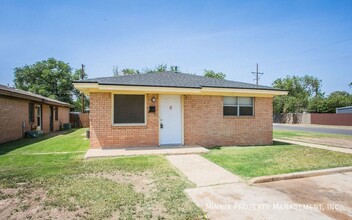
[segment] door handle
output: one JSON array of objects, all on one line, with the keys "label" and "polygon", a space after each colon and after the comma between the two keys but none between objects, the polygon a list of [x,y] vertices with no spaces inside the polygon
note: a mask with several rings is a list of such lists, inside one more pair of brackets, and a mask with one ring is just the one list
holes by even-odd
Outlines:
[{"label": "door handle", "polygon": [[161,122],[160,124],[160,128],[162,129],[163,128],[163,124]]}]

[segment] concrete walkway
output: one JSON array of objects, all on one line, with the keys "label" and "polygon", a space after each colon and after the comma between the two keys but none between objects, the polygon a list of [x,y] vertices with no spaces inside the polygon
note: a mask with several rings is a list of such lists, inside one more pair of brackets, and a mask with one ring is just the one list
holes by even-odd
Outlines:
[{"label": "concrete walkway", "polygon": [[194,201],[197,206],[201,208],[206,212],[206,216],[210,219],[218,220],[247,219],[327,219],[332,219],[325,215],[319,210],[310,210],[308,206],[307,209],[299,208],[299,202],[295,202],[286,194],[274,189],[252,186],[250,186],[244,183],[232,183],[234,184],[221,185],[188,189],[184,190],[193,201]]},{"label": "concrete walkway", "polygon": [[331,219],[319,210],[303,209],[299,208],[297,202],[292,201],[288,195],[277,190],[264,187],[250,186],[238,177],[208,160],[198,155],[173,155],[166,158],[191,181],[198,187],[184,190],[187,194],[195,203],[195,204],[206,212],[206,216],[211,219]]},{"label": "concrete walkway", "polygon": [[89,149],[85,155],[85,159],[93,158],[106,157],[128,156],[145,155],[170,155],[187,154],[202,153],[206,153],[210,151],[205,148],[198,146],[162,146],[160,147],[136,147],[112,149]]},{"label": "concrete walkway", "polygon": [[303,142],[290,140],[283,139],[279,139],[275,138],[274,141],[282,142],[292,144],[304,146],[315,148],[323,149],[328,150],[339,152],[345,153],[352,154],[352,149],[343,148],[327,146],[318,144],[315,144]]},{"label": "concrete walkway", "polygon": [[228,171],[221,167],[198,155],[193,154],[189,155],[179,155],[167,156],[167,159],[188,178],[191,182],[195,183],[198,187],[215,185],[241,182],[241,179]]}]

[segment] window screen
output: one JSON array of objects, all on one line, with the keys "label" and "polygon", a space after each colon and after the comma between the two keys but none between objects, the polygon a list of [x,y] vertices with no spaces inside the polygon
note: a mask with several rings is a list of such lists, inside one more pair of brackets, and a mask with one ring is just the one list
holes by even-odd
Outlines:
[{"label": "window screen", "polygon": [[224,97],[223,108],[223,115],[226,116],[250,116],[254,115],[253,105],[254,101],[253,97]]},{"label": "window screen", "polygon": [[145,96],[143,95],[114,95],[114,123],[117,124],[142,123],[145,123]]},{"label": "window screen", "polygon": [[34,103],[29,103],[29,123],[33,123],[35,118],[35,114]]}]

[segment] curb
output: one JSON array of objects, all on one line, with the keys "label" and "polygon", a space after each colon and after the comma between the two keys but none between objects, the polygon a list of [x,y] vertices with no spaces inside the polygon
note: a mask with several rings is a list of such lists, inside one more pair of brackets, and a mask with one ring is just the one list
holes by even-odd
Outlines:
[{"label": "curb", "polygon": [[253,184],[264,183],[278,181],[285,180],[302,178],[318,176],[325,175],[348,172],[352,172],[352,166],[348,166],[350,167],[345,167],[326,169],[322,170],[310,171],[299,172],[286,174],[274,175],[270,176],[256,177],[248,181],[248,184],[252,185]]}]

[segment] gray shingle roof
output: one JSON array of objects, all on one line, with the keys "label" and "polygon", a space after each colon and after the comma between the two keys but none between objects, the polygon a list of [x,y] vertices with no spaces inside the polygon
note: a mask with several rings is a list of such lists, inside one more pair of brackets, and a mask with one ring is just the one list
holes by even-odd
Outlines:
[{"label": "gray shingle roof", "polygon": [[68,103],[64,102],[63,102],[46,97],[33,93],[26,91],[3,85],[0,84],[0,94],[3,95],[20,98],[36,101],[37,101],[49,104],[61,106],[70,107],[70,108],[74,106]]},{"label": "gray shingle roof", "polygon": [[101,85],[113,85],[136,86],[142,86],[165,87],[192,88],[212,87],[217,88],[226,88],[249,89],[278,90],[281,90],[266,86],[246,83],[234,81],[218,79],[201,76],[190,74],[183,73],[165,72],[155,72],[157,73],[152,73],[133,75],[126,75],[122,76],[110,77],[95,78],[75,81],[75,83],[97,83]]}]

